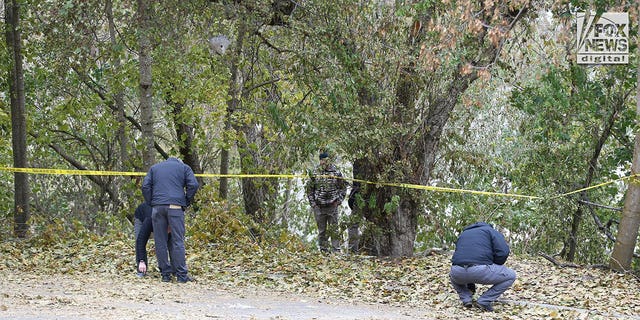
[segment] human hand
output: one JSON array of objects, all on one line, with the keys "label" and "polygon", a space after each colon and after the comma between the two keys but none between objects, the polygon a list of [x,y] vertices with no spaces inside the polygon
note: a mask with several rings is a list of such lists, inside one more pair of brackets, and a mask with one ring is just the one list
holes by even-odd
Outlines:
[{"label": "human hand", "polygon": [[145,262],[144,261],[140,261],[138,267],[138,271],[142,273],[146,273],[147,271],[147,267]]}]

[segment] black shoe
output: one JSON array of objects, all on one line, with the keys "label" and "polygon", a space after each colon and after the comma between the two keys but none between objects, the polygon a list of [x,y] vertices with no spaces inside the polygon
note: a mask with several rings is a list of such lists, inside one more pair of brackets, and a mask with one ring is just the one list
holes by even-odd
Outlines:
[{"label": "black shoe", "polygon": [[466,302],[463,303],[464,308],[468,308],[469,309],[473,307],[473,303],[470,301]]},{"label": "black shoe", "polygon": [[476,303],[476,307],[477,307],[483,311],[486,312],[493,312],[494,310],[491,304],[486,304]]},{"label": "black shoe", "polygon": [[179,283],[196,282],[195,279],[192,278],[188,276],[184,277],[186,278],[180,278],[176,281]]},{"label": "black shoe", "polygon": [[172,280],[172,276],[170,275],[162,275],[162,282],[171,282]]}]

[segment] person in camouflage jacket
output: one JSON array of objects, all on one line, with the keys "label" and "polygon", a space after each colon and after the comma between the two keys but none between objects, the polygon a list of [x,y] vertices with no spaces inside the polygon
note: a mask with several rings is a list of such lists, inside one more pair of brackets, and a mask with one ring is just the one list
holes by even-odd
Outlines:
[{"label": "person in camouflage jacket", "polygon": [[[306,189],[307,198],[314,214],[318,229],[318,242],[320,250],[324,252],[339,251],[341,242],[338,224],[338,209],[340,205],[345,198],[348,184],[342,177],[342,173],[330,162],[330,158],[328,152],[324,152],[319,155],[320,165],[319,165],[307,184]],[[331,239],[331,248],[329,248],[329,239]]]}]

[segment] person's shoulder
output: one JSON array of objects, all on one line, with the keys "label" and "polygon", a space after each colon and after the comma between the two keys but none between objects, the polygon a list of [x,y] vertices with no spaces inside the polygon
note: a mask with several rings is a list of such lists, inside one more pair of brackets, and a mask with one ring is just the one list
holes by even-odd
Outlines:
[{"label": "person's shoulder", "polygon": [[184,170],[185,174],[195,176],[195,174],[192,168],[188,165],[183,163],[182,165]]},{"label": "person's shoulder", "polygon": [[166,161],[161,161],[154,164],[150,166],[150,171],[153,171],[158,170],[166,165],[167,161],[165,160]]}]

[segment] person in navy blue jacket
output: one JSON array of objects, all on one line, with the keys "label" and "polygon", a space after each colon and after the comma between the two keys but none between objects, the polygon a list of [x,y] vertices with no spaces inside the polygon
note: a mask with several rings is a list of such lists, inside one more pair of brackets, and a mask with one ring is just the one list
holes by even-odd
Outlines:
[{"label": "person in navy blue jacket", "polygon": [[[153,230],[152,219],[152,207],[144,201],[136,208],[134,217],[135,221],[136,254],[137,276],[141,277],[145,276],[148,269],[148,259],[146,246]],[[171,234],[169,231],[168,236],[167,247],[171,249]],[[171,258],[171,250],[169,249],[170,262],[171,261],[175,260]],[[172,271],[173,274],[176,271]]]},{"label": "person in navy blue jacket", "polygon": [[450,280],[464,306],[468,308],[473,306],[472,300],[476,284],[493,285],[476,300],[476,306],[485,311],[493,311],[493,304],[514,282],[516,278],[516,273],[504,265],[510,253],[509,247],[503,235],[486,222],[478,222],[464,228],[456,242],[456,248],[452,258],[452,265],[450,271]]},{"label": "person in navy blue jacket", "polygon": [[[184,242],[185,234],[185,209],[192,204],[199,185],[191,168],[175,157],[171,157],[150,167],[144,179],[141,190],[145,200],[152,208],[152,221],[158,266],[162,275],[162,282],[172,282],[172,271],[175,271],[178,283],[193,281],[188,275]],[[172,230],[171,245],[167,247],[168,235],[168,229]],[[170,247],[172,262],[170,263],[167,253]]]}]

